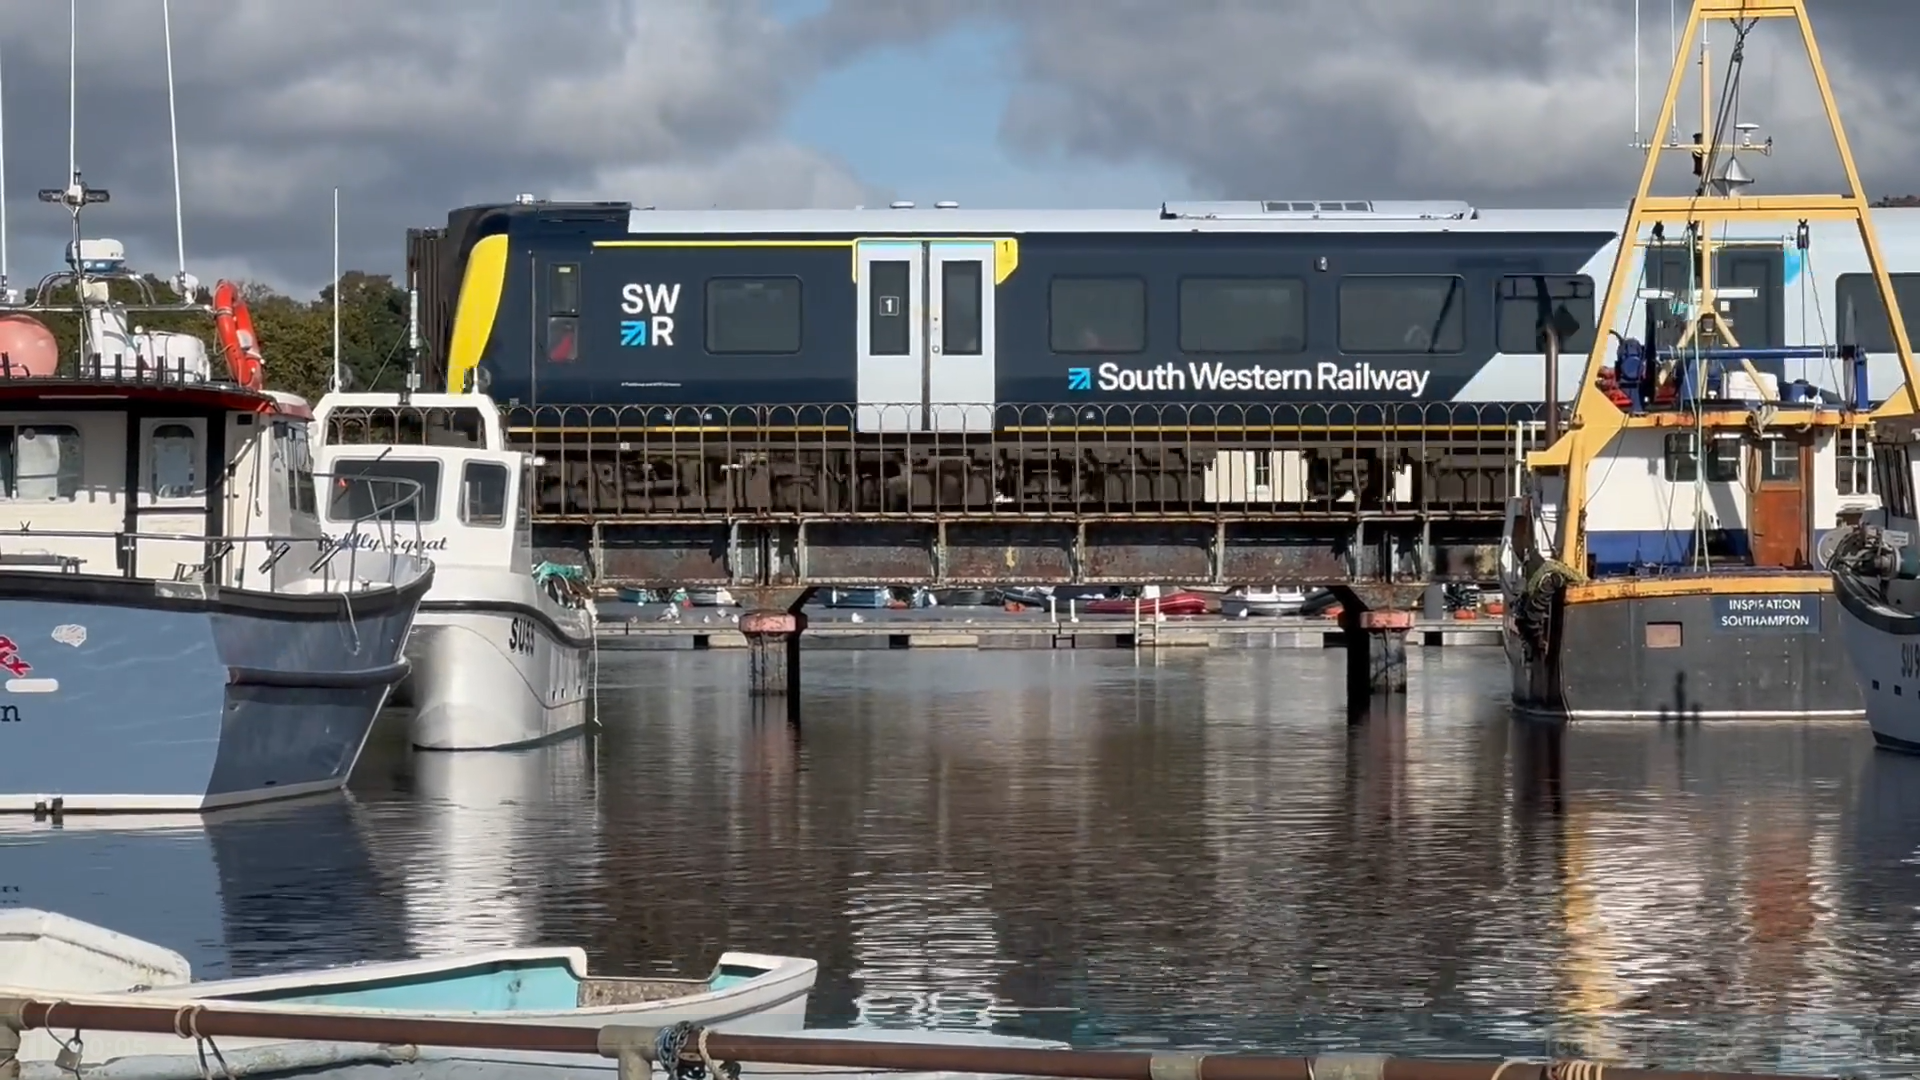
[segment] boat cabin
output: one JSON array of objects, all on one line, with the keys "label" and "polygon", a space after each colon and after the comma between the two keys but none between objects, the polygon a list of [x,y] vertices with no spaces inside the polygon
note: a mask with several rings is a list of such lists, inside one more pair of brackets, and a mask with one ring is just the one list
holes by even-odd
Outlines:
[{"label": "boat cabin", "polygon": [[[322,398],[315,411],[315,455],[323,475],[319,509],[324,528],[334,541],[364,546],[394,542],[400,551],[421,553],[442,564],[500,567],[532,572],[530,477],[526,454],[507,450],[499,411],[488,396],[474,394],[333,393]],[[354,536],[354,523],[375,515],[403,528],[386,540],[363,530]],[[409,501],[406,494],[417,490],[419,499]]]},{"label": "boat cabin", "polygon": [[71,378],[43,377],[0,380],[0,573],[21,570],[135,577],[275,591],[300,590],[310,581],[325,544],[315,508],[306,403],[291,395],[129,372]]}]

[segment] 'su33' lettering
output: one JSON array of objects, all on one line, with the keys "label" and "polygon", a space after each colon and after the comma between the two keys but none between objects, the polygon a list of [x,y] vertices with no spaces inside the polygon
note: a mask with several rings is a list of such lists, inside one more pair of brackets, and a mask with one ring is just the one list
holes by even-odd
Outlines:
[{"label": "'su33' lettering", "polygon": [[1900,647],[1900,677],[1904,679],[1911,679],[1920,678],[1920,644],[1912,643],[1902,643]]},{"label": "'su33' lettering", "polygon": [[530,655],[534,652],[534,646],[536,631],[532,621],[521,617],[515,617],[510,624],[508,647],[510,651],[517,654]]}]

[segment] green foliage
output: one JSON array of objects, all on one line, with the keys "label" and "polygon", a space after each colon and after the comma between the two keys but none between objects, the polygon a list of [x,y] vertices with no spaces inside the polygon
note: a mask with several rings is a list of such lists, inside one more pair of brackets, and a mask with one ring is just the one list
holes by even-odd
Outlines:
[{"label": "green foliage", "polygon": [[[325,287],[317,299],[302,302],[259,283],[243,283],[242,290],[265,361],[266,381],[270,388],[296,393],[313,400],[326,391],[333,367],[333,286]],[[350,271],[340,277],[341,360],[351,390],[398,390],[406,373],[407,295],[389,276]],[[225,373],[211,316],[191,312],[131,312],[129,323],[146,329],[190,333],[206,341],[217,371]],[[81,345],[80,316],[70,312],[32,313],[52,331],[61,349],[62,371],[71,371]],[[135,306],[151,302],[162,306],[181,302],[169,284],[147,276],[147,293],[130,280],[111,283],[111,294],[116,301]],[[46,301],[52,305],[74,305],[75,297],[71,284],[55,288]],[[204,305],[211,302],[210,289],[202,287],[196,300]]]}]

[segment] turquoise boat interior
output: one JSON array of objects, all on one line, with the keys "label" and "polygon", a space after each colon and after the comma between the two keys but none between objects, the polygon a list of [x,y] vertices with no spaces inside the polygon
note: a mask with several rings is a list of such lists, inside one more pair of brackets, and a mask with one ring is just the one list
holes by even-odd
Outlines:
[{"label": "turquoise boat interior", "polygon": [[578,976],[564,954],[502,961],[477,962],[408,974],[372,971],[364,979],[348,979],[317,986],[310,983],[231,992],[208,987],[223,1000],[349,1009],[373,1009],[445,1013],[546,1012],[640,1004],[727,990],[766,975],[770,969],[722,963],[708,979],[606,978]]}]

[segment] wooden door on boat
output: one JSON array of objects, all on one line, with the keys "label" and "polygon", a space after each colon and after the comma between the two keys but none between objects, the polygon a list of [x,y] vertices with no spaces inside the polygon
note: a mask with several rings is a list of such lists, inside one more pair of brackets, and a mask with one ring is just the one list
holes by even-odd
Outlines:
[{"label": "wooden door on boat", "polygon": [[[165,580],[199,580],[196,570],[207,560],[207,514],[208,444],[207,421],[201,417],[145,418],[138,420],[139,471],[136,509],[135,575]],[[170,536],[184,537],[178,541],[163,539]]]},{"label": "wooden door on boat", "polygon": [[1752,557],[1755,567],[1805,568],[1810,566],[1811,532],[1810,500],[1807,485],[1812,456],[1810,441],[1803,435],[1768,435],[1759,442],[1752,459],[1749,516]]}]

